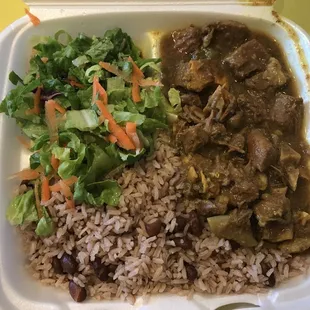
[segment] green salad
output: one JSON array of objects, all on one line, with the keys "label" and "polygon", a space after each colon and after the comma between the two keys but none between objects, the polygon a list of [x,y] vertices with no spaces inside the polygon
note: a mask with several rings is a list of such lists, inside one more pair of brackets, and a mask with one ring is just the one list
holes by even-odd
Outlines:
[{"label": "green salad", "polygon": [[29,159],[29,168],[15,174],[22,181],[27,182],[28,190],[12,200],[7,210],[7,218],[12,225],[20,225],[26,222],[36,222],[36,233],[40,236],[47,236],[54,232],[53,222],[46,207],[53,192],[60,192],[65,196],[67,208],[74,208],[76,204],[85,203],[99,208],[106,205],[117,206],[121,193],[121,189],[117,182],[110,177],[114,172],[152,153],[156,128],[168,128],[168,121],[175,118],[180,108],[179,92],[173,88],[169,92],[169,100],[162,94],[160,59],[145,59],[128,34],[117,28],[105,32],[103,37],[89,37],[81,33],[74,39],[64,31],[60,31],[53,37],[47,37],[40,43],[34,46],[28,73],[23,79],[14,72],[10,73],[9,79],[16,87],[7,94],[0,106],[0,111],[15,119],[23,133],[22,143],[33,153]]}]

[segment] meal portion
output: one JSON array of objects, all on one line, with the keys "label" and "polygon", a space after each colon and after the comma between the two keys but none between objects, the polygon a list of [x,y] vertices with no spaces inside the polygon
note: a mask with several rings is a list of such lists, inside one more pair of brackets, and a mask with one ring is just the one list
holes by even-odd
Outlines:
[{"label": "meal portion", "polygon": [[53,223],[47,208],[53,193],[62,193],[65,197],[67,208],[74,209],[76,204],[83,203],[101,208],[107,205],[117,207],[121,193],[120,185],[112,178],[124,167],[153,152],[153,132],[159,128],[168,128],[167,116],[177,113],[162,94],[159,79],[160,70],[158,66],[159,59],[145,59],[141,57],[141,52],[134,44],[129,36],[117,27],[106,32],[102,38],[91,38],[81,34],[75,39],[63,31],[59,31],[54,37],[47,37],[44,41],[34,46],[28,74],[22,79],[14,72],[10,73],[10,81],[18,86],[10,92],[0,105],[0,111],[15,119],[25,136],[17,137],[25,147],[34,153],[29,158],[29,168],[16,173],[13,177],[20,178],[24,186],[31,189],[13,199],[7,211],[7,217],[12,225],[20,225],[27,221],[36,223],[36,235],[41,236],[49,236],[55,231]]},{"label": "meal portion", "polygon": [[0,111],[15,119],[24,134],[19,139],[31,152],[29,167],[12,176],[22,181],[17,194],[7,209],[7,219],[17,227],[24,242],[30,274],[40,282],[69,290],[74,301],[83,302],[88,296],[103,300],[119,298],[134,303],[137,297],[166,292],[189,296],[196,292],[209,294],[254,293],[270,288],[291,277],[306,272],[306,258],[297,254],[310,248],[308,145],[303,136],[303,100],[295,96],[293,79],[276,42],[264,35],[252,32],[243,24],[230,21],[210,24],[200,27],[192,26],[168,33],[161,40],[161,59],[145,59],[130,37],[120,29],[108,30],[102,38],[82,35],[74,38],[62,31],[35,46],[27,75],[22,79],[14,71],[10,75],[11,83],[17,85],[0,104]]},{"label": "meal portion", "polygon": [[208,25],[201,28],[192,26],[174,32],[163,40],[162,49],[164,80],[165,87],[176,87],[180,89],[182,109],[178,121],[174,124],[173,133],[177,145],[184,155],[184,161],[187,167],[187,182],[184,194],[203,219],[208,221],[209,228],[216,236],[234,241],[243,246],[250,247],[256,246],[260,240],[272,243],[288,253],[298,253],[310,248],[309,195],[310,176],[308,166],[309,148],[303,136],[303,101],[294,95],[291,76],[283,61],[281,52],[276,43],[264,35],[252,33],[244,24],[230,22]]}]

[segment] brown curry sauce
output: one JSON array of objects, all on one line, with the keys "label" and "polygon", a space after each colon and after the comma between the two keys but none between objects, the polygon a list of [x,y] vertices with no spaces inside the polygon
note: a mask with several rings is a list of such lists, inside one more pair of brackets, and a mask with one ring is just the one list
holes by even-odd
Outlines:
[{"label": "brown curry sauce", "polygon": [[[239,227],[241,236],[250,226],[255,239],[276,243],[290,253],[303,251],[310,247],[310,225],[307,221],[310,206],[309,193],[309,172],[306,166],[309,156],[309,148],[303,134],[303,109],[302,100],[297,97],[294,79],[287,65],[281,48],[276,41],[265,34],[251,31],[245,25],[234,22],[220,22],[200,27],[192,26],[169,33],[161,39],[161,53],[164,91],[174,87],[180,91],[183,110],[174,126],[174,137],[177,145],[184,156],[189,175],[194,172],[194,178],[189,177],[186,198],[189,204],[194,204],[199,214],[211,225],[214,218],[219,217],[228,221],[226,226],[220,231],[212,231],[222,237],[233,240],[245,246],[254,246],[231,236],[231,230],[239,229],[231,224],[239,216],[245,219],[245,226]],[[244,142],[240,149],[231,149],[230,142],[237,137]],[[232,122],[236,115],[240,115],[239,124],[236,128],[231,126]],[[220,169],[227,172],[219,181],[214,179],[214,174],[221,174]],[[264,189],[259,183],[260,178],[268,183]],[[225,208],[217,201],[225,199]],[[253,195],[244,195],[253,189]],[[219,165],[219,169],[215,171],[215,165]],[[242,216],[243,209],[248,212]],[[218,98],[214,95],[221,92]],[[246,198],[239,200],[238,196]]]}]

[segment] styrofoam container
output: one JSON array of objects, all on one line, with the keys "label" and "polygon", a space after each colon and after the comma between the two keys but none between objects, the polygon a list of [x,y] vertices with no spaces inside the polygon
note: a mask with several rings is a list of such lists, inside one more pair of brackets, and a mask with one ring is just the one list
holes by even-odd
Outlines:
[{"label": "styrofoam container", "polygon": [[[164,32],[186,26],[192,23],[196,25],[223,20],[235,20],[245,23],[250,29],[262,31],[275,38],[281,45],[296,81],[298,92],[305,102],[305,134],[310,142],[309,117],[310,85],[310,41],[306,33],[294,23],[277,15],[270,5],[253,6],[247,1],[228,0],[209,1],[205,0],[169,1],[160,0],[154,1],[112,1],[98,0],[90,1],[34,0],[30,3],[31,11],[41,19],[41,24],[35,28],[25,16],[12,24],[0,34],[0,99],[2,99],[12,87],[8,79],[9,72],[13,70],[22,75],[26,72],[32,47],[41,36],[52,35],[61,28],[74,36],[81,32],[91,35],[102,35],[106,29],[118,26],[128,32],[147,55],[155,54],[159,39],[150,35],[151,31]],[[178,310],[213,310],[222,305],[238,302],[246,302],[260,305],[263,310],[279,309],[287,310],[291,309],[310,310],[310,276],[304,275],[293,279],[266,294],[217,296],[213,295],[195,295],[192,300],[173,295],[154,296],[147,303],[140,298],[135,305],[117,301],[112,302],[88,300],[81,304],[75,303],[68,293],[55,288],[43,286],[32,279],[24,268],[25,260],[18,237],[5,218],[5,211],[17,184],[7,179],[9,175],[20,170],[28,165],[28,154],[22,149],[15,138],[19,131],[13,120],[1,114],[0,119],[0,275],[0,309],[7,310],[15,309],[24,310],[57,310],[63,309],[110,310],[114,309],[123,310],[134,309],[157,310],[161,309]],[[274,1],[254,1],[261,4]]]}]

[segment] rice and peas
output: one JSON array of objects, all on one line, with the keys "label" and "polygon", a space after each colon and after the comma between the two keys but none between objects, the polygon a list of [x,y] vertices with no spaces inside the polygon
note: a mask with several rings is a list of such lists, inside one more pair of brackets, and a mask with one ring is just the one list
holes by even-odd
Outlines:
[{"label": "rice and peas", "polygon": [[[161,134],[156,142],[156,150],[152,157],[138,163],[132,168],[125,169],[118,181],[123,190],[118,208],[98,209],[81,205],[74,210],[66,209],[63,196],[59,194],[52,197],[48,204],[57,228],[55,235],[44,239],[38,238],[31,228],[22,228],[29,262],[29,270],[33,277],[43,283],[68,290],[69,281],[72,280],[81,287],[86,287],[89,296],[101,300],[118,298],[134,303],[137,296],[168,292],[174,294],[191,296],[195,293],[221,294],[238,293],[263,291],[292,277],[305,272],[307,268],[304,257],[298,256],[293,257],[275,249],[262,248],[262,243],[256,249],[244,248],[234,248],[235,244],[223,239],[219,239],[210,233],[206,224],[202,234],[199,238],[188,233],[188,224],[182,232],[174,233],[177,216],[182,213],[188,213],[192,210],[182,205],[182,161],[176,150],[172,147],[167,135]],[[78,271],[74,275],[56,274],[52,267],[52,257],[61,258],[64,253],[75,256],[78,263]],[[100,257],[102,262],[108,266],[113,265],[115,270],[109,273],[109,279],[104,283],[96,277],[92,264],[96,257]],[[144,224],[159,218],[163,224],[160,232],[157,236],[149,237]],[[192,244],[188,250],[175,245],[175,238],[187,237]],[[193,273],[189,266],[193,266],[197,272],[196,278],[189,280]]]}]

